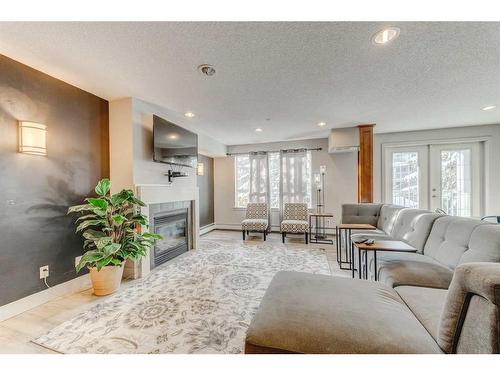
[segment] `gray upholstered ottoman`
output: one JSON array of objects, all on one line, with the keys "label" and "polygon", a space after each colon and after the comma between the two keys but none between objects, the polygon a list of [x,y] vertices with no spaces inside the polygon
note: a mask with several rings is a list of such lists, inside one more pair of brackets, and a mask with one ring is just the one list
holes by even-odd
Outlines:
[{"label": "gray upholstered ottoman", "polygon": [[276,274],[270,285],[252,322],[247,333],[245,349],[245,353],[443,353],[437,344],[393,289],[382,284],[361,280],[294,272],[283,271]]}]

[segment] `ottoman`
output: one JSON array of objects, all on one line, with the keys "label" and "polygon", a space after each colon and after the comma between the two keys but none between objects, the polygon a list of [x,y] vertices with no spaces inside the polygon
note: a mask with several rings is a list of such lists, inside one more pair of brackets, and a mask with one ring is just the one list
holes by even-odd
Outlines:
[{"label": "ottoman", "polygon": [[361,353],[443,353],[435,341],[402,300],[394,289],[379,283],[362,280],[297,272],[281,271],[276,274],[264,296],[257,313],[254,317],[247,332],[245,347],[245,353],[336,353],[340,354]]}]

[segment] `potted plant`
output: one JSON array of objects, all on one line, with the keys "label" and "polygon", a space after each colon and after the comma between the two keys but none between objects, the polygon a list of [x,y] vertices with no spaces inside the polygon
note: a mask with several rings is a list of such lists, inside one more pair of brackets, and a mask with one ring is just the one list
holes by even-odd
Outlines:
[{"label": "potted plant", "polygon": [[110,179],[101,179],[95,189],[98,197],[85,199],[86,203],[68,208],[68,213],[78,213],[83,214],[76,221],[77,225],[76,232],[81,232],[84,238],[84,249],[86,250],[76,268],[78,273],[85,265],[89,270],[95,295],[109,295],[119,289],[123,272],[124,262],[128,259],[138,259],[146,255],[146,251],[162,236],[146,232],[142,234],[140,228],[148,225],[146,217],[140,213],[140,207],[146,206],[143,202],[136,198],[132,190],[124,190],[114,195],[110,195]]}]

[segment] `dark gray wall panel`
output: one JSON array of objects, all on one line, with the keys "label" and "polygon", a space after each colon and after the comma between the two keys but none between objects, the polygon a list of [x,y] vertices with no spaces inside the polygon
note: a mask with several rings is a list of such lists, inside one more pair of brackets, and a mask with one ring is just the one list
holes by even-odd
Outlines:
[{"label": "dark gray wall panel", "polygon": [[197,178],[199,190],[199,209],[200,213],[199,217],[200,223],[200,228],[214,223],[214,159],[203,155],[198,155],[198,162],[204,164],[204,175]]},{"label": "dark gray wall panel", "polygon": [[[75,277],[74,265],[75,257],[82,254],[82,239],[74,233],[73,218],[65,216],[68,206],[81,203],[83,198],[91,193],[97,181],[102,177],[109,175],[108,102],[68,84],[0,55],[0,278],[0,306],[45,289],[43,281],[39,279],[39,267],[48,264],[50,269],[49,284],[54,285],[67,281]],[[34,121],[47,125],[48,157],[36,156],[17,153],[18,131],[18,120]]]}]

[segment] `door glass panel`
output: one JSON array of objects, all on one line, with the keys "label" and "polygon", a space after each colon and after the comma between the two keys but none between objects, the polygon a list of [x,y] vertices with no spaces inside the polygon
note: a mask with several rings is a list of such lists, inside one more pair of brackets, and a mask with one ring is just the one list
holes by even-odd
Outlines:
[{"label": "door glass panel", "polygon": [[471,149],[464,149],[460,150],[441,150],[441,208],[450,215],[463,216],[472,216],[472,207],[471,202],[472,196]]},{"label": "door glass panel", "polygon": [[419,179],[418,152],[392,152],[392,203],[406,207],[415,208],[419,208]]}]

